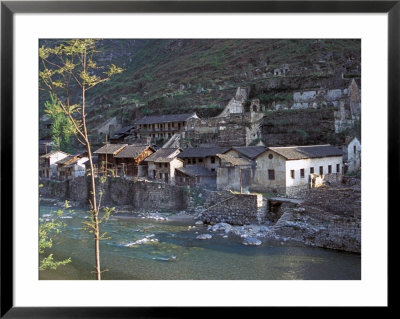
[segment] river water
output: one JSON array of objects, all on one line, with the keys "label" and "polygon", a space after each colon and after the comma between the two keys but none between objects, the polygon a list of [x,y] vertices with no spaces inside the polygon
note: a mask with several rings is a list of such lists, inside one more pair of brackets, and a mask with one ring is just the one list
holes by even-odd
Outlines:
[{"label": "river water", "polygon": [[[240,237],[233,235],[223,238],[224,232],[213,232],[213,239],[203,240],[195,239],[200,234],[207,233],[207,227],[202,225],[190,228],[194,221],[184,220],[178,221],[135,218],[121,218],[111,217],[107,223],[102,226],[102,231],[107,232],[107,239],[100,242],[102,270],[109,269],[103,274],[102,279],[121,280],[146,280],[153,279],[164,280],[177,279],[186,280],[190,279],[203,280],[230,280],[234,279],[249,280],[257,279],[268,280],[296,280],[300,279],[321,280],[339,279],[344,280],[361,280],[361,255],[318,248],[308,247],[297,244],[275,241],[266,241],[260,246],[244,246]],[[72,209],[65,212],[61,217],[64,225],[60,233],[55,236],[53,246],[47,253],[53,253],[55,261],[70,257],[72,262],[55,270],[39,271],[39,279],[60,279],[64,280],[93,279],[94,251],[93,236],[83,229],[83,222],[88,220],[88,212],[80,209]],[[40,205],[40,220],[45,221],[54,218],[57,206]]]}]

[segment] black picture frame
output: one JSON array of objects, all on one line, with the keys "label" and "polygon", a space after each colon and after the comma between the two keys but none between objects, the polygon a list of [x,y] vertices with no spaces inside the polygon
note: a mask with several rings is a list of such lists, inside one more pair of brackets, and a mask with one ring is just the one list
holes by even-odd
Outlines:
[{"label": "black picture frame", "polygon": [[[400,1],[1,1],[1,221],[1,317],[13,318],[99,318],[166,317],[171,318],[192,316],[190,314],[203,315],[210,313],[224,316],[226,309],[197,308],[194,312],[192,308],[166,307],[153,308],[109,307],[59,307],[55,308],[45,307],[15,307],[13,301],[13,203],[13,66],[13,17],[15,13],[124,13],[128,12],[145,13],[149,12],[172,13],[183,13],[202,12],[206,13],[235,12],[255,13],[259,12],[274,13],[388,13],[388,105],[389,110],[388,125],[389,132],[388,145],[389,172],[388,177],[388,197],[389,211],[398,211],[396,200],[396,184],[399,178],[399,147],[400,141],[398,121],[399,117],[400,67]],[[303,308],[295,309],[297,316],[309,310]],[[235,314],[244,314],[246,310],[242,309],[239,311],[235,310]],[[390,306],[390,297],[387,304]]]}]

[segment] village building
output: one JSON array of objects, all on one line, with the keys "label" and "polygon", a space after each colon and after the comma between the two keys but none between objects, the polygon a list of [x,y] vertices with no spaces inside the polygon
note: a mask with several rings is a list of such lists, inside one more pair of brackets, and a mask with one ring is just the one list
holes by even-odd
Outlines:
[{"label": "village building", "polygon": [[64,152],[60,151],[57,150],[40,156],[39,161],[39,175],[40,177],[49,178],[56,178],[57,176],[57,167],[56,162],[69,156],[71,156],[70,155]]},{"label": "village building", "polygon": [[77,154],[75,155],[71,155],[64,158],[56,162],[57,168],[57,176],[59,180],[75,178],[81,176],[85,176],[86,170],[85,162],[88,161],[88,157],[84,156],[81,154]]},{"label": "village building", "polygon": [[184,151],[177,156],[184,161],[185,167],[191,165],[195,165],[203,167],[210,171],[215,172],[220,166],[220,162],[216,155],[219,153],[224,153],[230,149],[229,147],[198,147],[194,148],[187,148],[183,150]]},{"label": "village building", "polygon": [[119,130],[122,126],[119,122],[116,117],[113,117],[101,124],[94,130],[100,138],[102,140],[109,140],[110,136],[112,136],[113,135],[115,131]]},{"label": "village building", "polygon": [[127,126],[115,131],[110,137],[109,139],[110,143],[114,144],[118,144],[123,142],[125,138],[131,135],[132,134],[132,130],[134,130],[135,126],[133,125],[129,125],[131,126]]},{"label": "village building", "polygon": [[181,186],[197,187],[201,187],[211,189],[216,189],[216,181],[217,173],[216,171],[212,171],[208,169],[203,166],[195,165],[190,165],[183,167],[177,168],[175,171],[175,177],[176,185]]},{"label": "village building", "polygon": [[[94,175],[97,176],[98,174],[98,155],[96,154],[92,154],[92,162],[94,171]],[[90,163],[89,159],[83,163],[85,165],[87,174],[89,175],[91,170]]]},{"label": "village building", "polygon": [[233,147],[229,149],[229,150],[225,152],[220,152],[222,153],[233,156],[234,157],[240,157],[248,159],[252,161],[254,161],[259,155],[267,150],[267,147],[263,146],[244,146],[242,147]]},{"label": "village building", "polygon": [[356,137],[348,137],[345,143],[342,147],[343,153],[343,162],[344,164],[343,169],[343,173],[350,173],[358,171],[361,169],[361,144],[358,138]]},{"label": "village building", "polygon": [[120,176],[126,176],[143,177],[147,176],[147,163],[143,160],[155,152],[155,149],[148,145],[128,145],[119,152],[114,156],[118,170]]},{"label": "village building", "polygon": [[284,193],[288,195],[294,194],[310,187],[311,179],[314,175],[319,175],[321,179],[334,177],[340,179],[342,175],[342,167],[343,155],[342,150],[330,145],[314,145],[312,146],[270,147],[264,152],[258,155],[255,160],[256,164],[251,181],[251,189],[255,191],[265,192]]},{"label": "village building", "polygon": [[148,163],[148,178],[158,181],[164,182],[170,184],[175,184],[175,176],[176,168],[183,167],[184,161],[177,157],[182,150],[178,148],[161,148],[154,153],[147,157],[144,161]]},{"label": "village building", "polygon": [[56,146],[54,142],[50,139],[40,139],[39,142],[39,156],[47,154],[51,152],[55,147]]},{"label": "village building", "polygon": [[98,169],[104,173],[106,172],[106,169],[114,171],[114,174],[117,169],[117,162],[115,158],[115,156],[125,148],[128,144],[106,144],[99,149],[92,153],[99,155],[98,156]]},{"label": "village building", "polygon": [[254,165],[251,161],[247,159],[225,154],[216,154],[220,162],[220,167],[217,171],[217,190],[223,190],[225,189],[239,191],[248,190],[251,185],[252,171]]},{"label": "village building", "polygon": [[186,129],[187,121],[190,119],[198,118],[196,112],[191,113],[162,115],[146,116],[135,123],[136,127],[135,133],[137,138],[140,139],[147,137],[150,137],[152,142],[158,140],[165,140],[170,139],[173,135],[182,131]]},{"label": "village building", "polygon": [[236,92],[235,96],[230,100],[222,112],[218,116],[206,119],[192,118],[188,121],[186,131],[182,133],[182,147],[225,147],[233,145],[242,146],[247,146],[261,139],[261,126],[265,108],[264,106],[260,105],[259,100],[252,100],[249,106],[247,105],[249,92],[249,88],[243,88],[239,87]]}]

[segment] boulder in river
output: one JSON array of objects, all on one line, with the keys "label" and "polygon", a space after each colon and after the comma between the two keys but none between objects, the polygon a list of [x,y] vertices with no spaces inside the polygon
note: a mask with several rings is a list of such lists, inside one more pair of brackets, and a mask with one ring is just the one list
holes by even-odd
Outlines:
[{"label": "boulder in river", "polygon": [[202,234],[198,236],[197,235],[196,239],[202,239],[200,240],[207,239],[211,239],[212,237],[212,235],[208,234]]},{"label": "boulder in river", "polygon": [[262,243],[259,239],[252,237],[248,237],[244,238],[244,239],[242,243],[245,245],[261,245]]}]

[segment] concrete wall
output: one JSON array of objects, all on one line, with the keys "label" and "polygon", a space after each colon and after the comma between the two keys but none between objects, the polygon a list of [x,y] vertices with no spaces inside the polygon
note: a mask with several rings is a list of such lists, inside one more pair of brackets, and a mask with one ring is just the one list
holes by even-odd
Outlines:
[{"label": "concrete wall", "polygon": [[240,171],[240,167],[236,166],[232,167],[224,167],[218,168],[217,173],[217,190],[231,190],[240,191],[241,185],[243,191],[247,191],[251,185],[252,175],[252,168],[242,168]]}]

